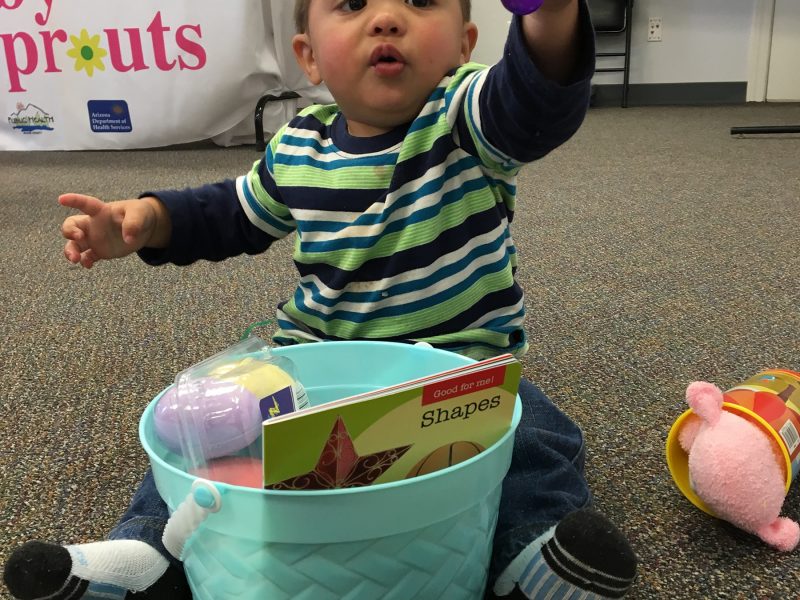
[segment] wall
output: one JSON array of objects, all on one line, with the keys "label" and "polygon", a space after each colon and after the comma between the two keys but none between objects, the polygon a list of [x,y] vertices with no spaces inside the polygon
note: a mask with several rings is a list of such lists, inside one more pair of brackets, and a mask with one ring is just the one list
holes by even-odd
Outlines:
[{"label": "wall", "polygon": [[[631,57],[631,84],[670,83],[744,82],[748,80],[749,47],[756,0],[636,0],[633,10],[634,15]],[[495,62],[501,54],[507,28],[507,19],[498,0],[473,0],[473,18],[480,28],[479,42],[472,59],[486,63]],[[650,16],[663,18],[663,42],[647,42],[648,20]],[[621,82],[621,74],[597,74],[595,82],[600,84]],[[614,41],[606,38],[598,41],[598,50],[614,50]],[[608,62],[603,62],[603,66],[614,66]],[[610,62],[616,59],[599,59]]]},{"label": "wall", "polygon": [[795,0],[778,0],[775,7],[773,37],[770,58],[767,97],[771,101],[797,101],[800,97],[800,77],[798,66],[798,58],[800,54],[800,4]]}]

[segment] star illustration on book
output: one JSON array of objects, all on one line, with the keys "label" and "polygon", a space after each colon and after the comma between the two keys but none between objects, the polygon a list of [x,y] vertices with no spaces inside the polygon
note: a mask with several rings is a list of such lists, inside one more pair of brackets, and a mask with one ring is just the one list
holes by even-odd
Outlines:
[{"label": "star illustration on book", "polygon": [[316,490],[361,487],[370,485],[410,449],[411,445],[403,446],[385,450],[362,456],[358,455],[342,418],[338,416],[332,430],[312,471],[266,486],[270,490]]}]

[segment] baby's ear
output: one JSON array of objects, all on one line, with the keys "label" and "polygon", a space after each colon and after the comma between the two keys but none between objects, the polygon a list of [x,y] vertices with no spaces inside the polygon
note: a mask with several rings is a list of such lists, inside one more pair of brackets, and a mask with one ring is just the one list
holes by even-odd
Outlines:
[{"label": "baby's ear", "polygon": [[478,37],[478,28],[473,22],[465,22],[462,37],[462,45],[461,60],[462,64],[469,63],[472,52],[476,45]]},{"label": "baby's ear", "polygon": [[294,36],[292,42],[292,47],[297,61],[299,65],[312,85],[317,85],[322,82],[322,78],[320,74],[311,43],[307,33],[301,33]]}]

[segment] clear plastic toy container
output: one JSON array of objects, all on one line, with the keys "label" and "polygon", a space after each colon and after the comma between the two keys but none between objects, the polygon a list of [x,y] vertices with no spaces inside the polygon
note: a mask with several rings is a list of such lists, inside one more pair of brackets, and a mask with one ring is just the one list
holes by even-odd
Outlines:
[{"label": "clear plastic toy container", "polygon": [[[212,479],[261,487],[258,477],[261,454],[260,439],[263,421],[277,415],[308,407],[308,398],[296,372],[296,367],[289,357],[274,354],[266,342],[256,337],[251,337],[179,373],[174,384],[158,400],[153,413],[155,432],[166,447],[183,459],[182,469]],[[245,478],[237,477],[236,473],[246,473]]]}]

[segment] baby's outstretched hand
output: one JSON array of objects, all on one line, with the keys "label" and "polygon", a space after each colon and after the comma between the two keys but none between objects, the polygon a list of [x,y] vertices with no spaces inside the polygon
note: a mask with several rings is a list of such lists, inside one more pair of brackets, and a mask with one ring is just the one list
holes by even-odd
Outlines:
[{"label": "baby's outstretched hand", "polygon": [[87,269],[92,267],[97,261],[123,257],[135,252],[148,244],[157,226],[158,217],[157,208],[150,199],[128,200],[106,203],[94,197],[80,194],[69,193],[60,196],[58,200],[61,205],[79,210],[82,214],[69,216],[62,225],[62,234],[67,240],[64,249],[65,258],[74,264],[80,264]]}]

